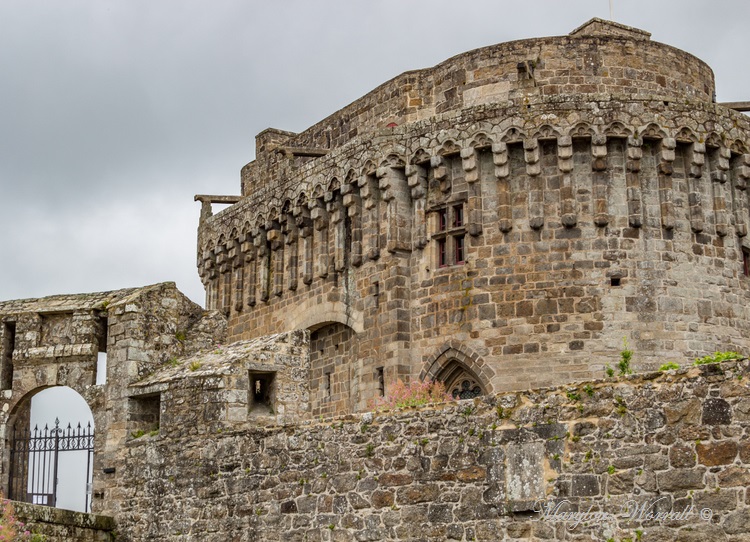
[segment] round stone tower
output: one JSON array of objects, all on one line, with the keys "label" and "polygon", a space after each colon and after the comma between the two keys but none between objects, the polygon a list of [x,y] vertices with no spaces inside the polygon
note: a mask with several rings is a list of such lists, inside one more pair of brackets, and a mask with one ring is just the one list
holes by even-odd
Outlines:
[{"label": "round stone tower", "polygon": [[[207,292],[207,306],[225,311],[233,340],[301,328],[311,330],[310,395],[313,415],[360,410],[402,377],[444,380],[452,393],[461,397],[601,377],[605,364],[615,365],[626,340],[636,367],[650,368],[672,360],[680,363],[716,350],[750,350],[750,243],[747,237],[750,124],[746,116],[714,102],[714,74],[704,62],[682,51],[650,40],[649,33],[595,18],[566,36],[511,42],[467,52],[428,69],[404,73],[298,135],[270,128],[257,136],[256,159],[242,169],[242,196],[196,196],[204,203],[199,231],[198,267]],[[210,202],[234,203],[212,216]]]}]

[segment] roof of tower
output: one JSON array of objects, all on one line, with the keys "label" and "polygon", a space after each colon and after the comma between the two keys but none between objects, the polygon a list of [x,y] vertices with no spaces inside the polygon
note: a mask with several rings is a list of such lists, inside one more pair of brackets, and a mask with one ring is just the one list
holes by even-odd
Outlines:
[{"label": "roof of tower", "polygon": [[611,21],[594,17],[569,33],[569,37],[622,37],[637,40],[650,40],[651,34],[643,30],[632,27]]}]

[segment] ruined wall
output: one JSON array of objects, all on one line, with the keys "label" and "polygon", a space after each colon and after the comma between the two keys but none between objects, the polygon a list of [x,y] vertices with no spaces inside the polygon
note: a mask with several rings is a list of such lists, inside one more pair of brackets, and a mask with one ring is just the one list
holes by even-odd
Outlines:
[{"label": "ruined wall", "polygon": [[[151,286],[88,294],[51,296],[46,298],[0,302],[0,369],[2,393],[0,400],[0,434],[3,444],[0,457],[3,465],[3,494],[9,492],[10,442],[28,428],[32,397],[41,390],[56,386],[68,386],[81,395],[91,410],[94,422],[93,490],[90,503],[94,512],[116,510],[116,504],[104,500],[105,492],[115,477],[116,454],[136,419],[152,414],[132,407],[128,385],[152,373],[171,359],[223,341],[226,321],[217,312],[205,312],[176,289],[174,283],[163,283]],[[19,499],[26,498],[24,472],[16,472],[16,486],[13,497]],[[97,375],[98,353],[107,353],[106,375]]]},{"label": "ruined wall", "polygon": [[[750,365],[744,361],[664,373],[653,373],[568,387],[526,391],[440,407],[342,418],[277,427],[222,431],[209,438],[193,437],[191,425],[167,436],[131,440],[122,451],[122,508],[117,520],[124,540],[240,541],[261,540],[498,540],[505,539],[588,540],[745,540],[750,530],[750,448],[747,441],[750,428]],[[605,512],[605,516],[564,517],[564,512]]]}]

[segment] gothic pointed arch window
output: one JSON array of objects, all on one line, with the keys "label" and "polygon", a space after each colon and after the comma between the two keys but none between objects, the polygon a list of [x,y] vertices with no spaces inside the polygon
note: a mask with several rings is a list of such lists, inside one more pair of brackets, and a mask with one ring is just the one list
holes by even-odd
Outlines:
[{"label": "gothic pointed arch window", "polygon": [[461,400],[470,399],[491,393],[492,389],[490,384],[493,373],[483,364],[480,357],[474,353],[465,349],[459,345],[450,345],[446,344],[424,367],[419,379],[442,382],[445,386],[447,393],[456,399]]},{"label": "gothic pointed arch window", "polygon": [[483,395],[485,393],[477,377],[475,376],[456,359],[452,359],[441,373],[441,381],[445,384],[447,392],[455,399],[460,400],[469,399]]}]

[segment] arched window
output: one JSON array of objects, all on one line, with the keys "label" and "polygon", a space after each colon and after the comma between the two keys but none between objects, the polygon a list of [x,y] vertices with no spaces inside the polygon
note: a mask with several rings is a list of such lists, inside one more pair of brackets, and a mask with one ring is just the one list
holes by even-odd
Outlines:
[{"label": "arched window", "polygon": [[484,394],[482,387],[476,377],[456,359],[450,359],[440,374],[438,379],[444,383],[447,391],[453,398],[458,400],[469,399],[480,396]]},{"label": "arched window", "polygon": [[479,357],[472,352],[467,353],[459,346],[445,345],[432,361],[425,367],[420,376],[422,380],[440,381],[445,385],[447,393],[457,400],[471,399],[488,393],[487,382],[491,379],[492,373],[487,374],[487,368],[483,366]]}]

